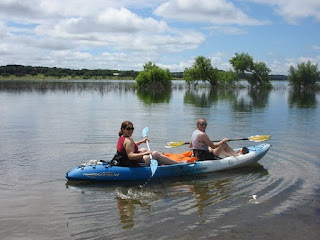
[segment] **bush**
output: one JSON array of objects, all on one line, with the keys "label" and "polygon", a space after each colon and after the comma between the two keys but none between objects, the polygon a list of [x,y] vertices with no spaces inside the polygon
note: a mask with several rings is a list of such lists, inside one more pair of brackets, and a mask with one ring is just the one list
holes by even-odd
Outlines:
[{"label": "bush", "polygon": [[151,89],[149,88],[155,89],[159,89],[159,90],[171,87],[172,81],[171,83],[172,77],[170,72],[167,68],[167,70],[162,69],[154,64],[150,62],[144,65],[144,70],[139,73],[136,78],[136,86],[140,89]]},{"label": "bush", "polygon": [[290,66],[289,73],[289,81],[290,83],[294,88],[307,90],[308,89],[313,89],[315,88],[320,76],[320,72],[318,70],[318,66],[317,64],[313,65],[309,60],[307,63],[303,63],[299,64],[298,65],[296,70],[293,66]]}]

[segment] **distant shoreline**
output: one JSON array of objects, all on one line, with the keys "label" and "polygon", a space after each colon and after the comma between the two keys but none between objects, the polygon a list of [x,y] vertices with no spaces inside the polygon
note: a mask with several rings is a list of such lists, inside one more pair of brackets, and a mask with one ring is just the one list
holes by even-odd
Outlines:
[{"label": "distant shoreline", "polygon": [[[0,66],[0,80],[134,80],[140,71],[128,70],[119,70],[97,69],[92,70],[88,69],[81,69],[79,70],[63,68],[34,66],[12,65],[8,65],[6,66]],[[288,80],[288,76],[284,75],[279,75],[271,74],[269,76],[271,81],[277,81]],[[173,80],[184,80],[183,76],[184,72],[171,72]],[[246,76],[251,74],[245,74],[245,79]]]},{"label": "distant shoreline", "polygon": [[99,76],[93,76],[89,78],[88,78],[81,76],[65,76],[61,77],[51,76],[45,76],[42,74],[38,74],[40,75],[33,76],[29,75],[21,76],[12,75],[8,76],[5,77],[0,75],[0,80],[37,80],[41,81],[50,80],[93,80],[134,80],[134,78],[130,77],[125,77],[109,76],[105,77]]},{"label": "distant shoreline", "polygon": [[[135,78],[131,77],[108,76],[94,76],[90,77],[76,76],[65,76],[61,77],[51,76],[46,76],[42,74],[37,74],[39,75],[31,76],[33,75],[18,76],[14,75],[6,76],[5,77],[0,75],[0,80],[9,80],[7,81],[13,80],[11,81],[18,80],[24,80],[29,81],[27,80],[33,81],[37,80],[41,81],[52,80],[66,80],[64,81],[73,80],[123,80],[135,80]],[[279,78],[279,79],[270,77],[270,81],[288,81],[288,79]],[[178,80],[185,80],[182,78],[174,78],[173,81]],[[243,79],[244,81],[247,79]]]}]

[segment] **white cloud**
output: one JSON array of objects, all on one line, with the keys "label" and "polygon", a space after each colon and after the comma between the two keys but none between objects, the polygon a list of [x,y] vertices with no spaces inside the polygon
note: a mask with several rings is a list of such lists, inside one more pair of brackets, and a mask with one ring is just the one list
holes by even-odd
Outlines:
[{"label": "white cloud", "polygon": [[140,32],[160,33],[169,30],[169,29],[166,23],[162,21],[158,21],[150,17],[143,18],[124,8],[119,9],[111,8],[107,8],[102,12],[98,15],[90,15],[78,17],[70,17],[54,23],[54,27],[56,35],[71,35],[76,34],[85,35],[93,33],[109,34],[120,33],[130,34]]},{"label": "white cloud", "polygon": [[296,68],[297,68],[298,64],[305,62],[305,63],[309,61],[313,64],[318,64],[319,67],[320,61],[320,55],[313,57],[306,57],[302,56],[294,58],[293,57],[289,58],[285,58],[282,60],[273,60],[270,62],[266,62],[267,66],[271,69],[272,69],[272,73],[270,74],[279,74],[288,75],[288,73],[291,65],[292,66]]},{"label": "white cloud", "polygon": [[15,19],[30,19],[34,17],[35,16],[42,16],[42,14],[35,1],[18,1],[8,0],[4,0],[0,2],[0,14],[1,18],[6,19],[4,18]]},{"label": "white cloud", "polygon": [[273,60],[270,62],[266,62],[267,67],[271,69],[272,69],[271,75],[272,74],[278,74],[287,75],[290,65],[285,61]]},{"label": "white cloud", "polygon": [[134,32],[138,31],[151,32],[163,32],[169,29],[166,23],[162,21],[158,21],[150,17],[142,18],[127,9],[123,8],[120,9],[108,8],[99,16],[97,23],[102,25],[104,27],[109,31],[114,31],[119,32],[117,31]]},{"label": "white cloud", "polygon": [[[130,6],[139,8],[138,3],[152,8],[155,4],[159,4],[159,0],[151,2],[144,0],[136,2],[121,0],[117,1],[97,0],[89,2],[84,0],[71,1],[40,1],[32,0],[20,2],[12,0],[2,0],[0,4],[0,34],[2,42],[0,48],[1,53],[9,54],[10,62],[16,62],[20,64],[29,64],[40,61],[37,65],[52,65],[69,67],[76,66],[76,58],[81,66],[85,60],[88,68],[95,67],[90,61],[94,59],[100,63],[104,57],[102,52],[112,52],[127,51],[127,59],[133,59],[138,52],[141,62],[145,57],[149,60],[158,59],[165,53],[175,53],[189,49],[195,49],[205,40],[205,36],[199,32],[187,30],[179,30],[168,26],[166,22],[153,18],[152,15],[141,16],[125,7]],[[7,64],[9,57],[0,56],[0,64]],[[79,54],[84,52],[96,52],[93,56]],[[64,62],[62,55],[69,60]],[[122,69],[130,67],[127,63]],[[7,49],[12,49],[12,51],[8,53]],[[21,27],[24,23],[26,27]],[[139,66],[144,64],[139,62]]]},{"label": "white cloud", "polygon": [[220,70],[229,71],[227,70],[233,69],[232,65],[229,62],[229,60],[234,56],[231,56],[228,54],[224,52],[216,52],[212,54],[211,57],[210,56],[212,66],[218,68]]},{"label": "white cloud", "polygon": [[320,45],[313,45],[312,48],[314,50],[320,50]]},{"label": "white cloud", "polygon": [[0,55],[5,56],[3,55],[8,55],[10,53],[9,46],[6,44],[0,43]]},{"label": "white cloud", "polygon": [[270,5],[275,8],[275,12],[284,18],[288,22],[293,24],[297,24],[298,23],[300,19],[309,18],[313,18],[317,21],[320,21],[320,1],[316,0],[247,0],[245,1],[252,2],[261,3],[265,4]]},{"label": "white cloud", "polygon": [[182,21],[195,22],[207,22],[213,24],[225,24],[248,25],[262,25],[268,22],[261,21],[251,18],[240,9],[235,6],[231,1],[221,0],[210,0],[212,1],[204,0],[171,0],[164,3],[157,8],[154,12],[158,15],[164,17],[164,18],[175,19]]},{"label": "white cloud", "polygon": [[[253,28],[260,31],[262,37],[268,37],[274,34],[273,26],[265,27],[260,25],[269,23],[259,19],[272,19],[270,8],[287,20],[295,23],[304,18],[311,18],[315,22],[319,20],[319,1],[311,0],[300,1],[290,0],[247,0],[243,1],[233,0],[121,0],[67,0],[57,0],[53,1],[43,0],[29,0],[25,1],[9,0],[0,0],[0,65],[14,64],[51,66],[73,68],[102,68],[128,70],[140,70],[148,60],[173,71],[182,71],[187,67],[191,67],[194,57],[203,54],[212,60],[212,64],[220,69],[229,70],[229,60],[234,49],[246,49],[252,55],[259,54],[261,61],[265,61],[272,70],[286,72],[288,67],[284,65],[288,62],[282,54],[290,53],[296,64],[303,59],[296,54],[309,54],[312,60],[318,63],[320,58],[316,56],[320,48],[317,43],[318,35],[316,30],[310,41],[301,33],[301,45],[289,50],[286,45],[275,49],[272,45],[255,43],[252,39],[248,39],[252,30],[251,26],[261,26]],[[287,24],[279,24],[277,28],[276,38],[281,39],[282,28]],[[259,50],[266,52],[265,57],[258,53]],[[222,38],[226,39],[225,44],[220,42]],[[299,31],[304,32],[302,25]],[[297,49],[301,49],[299,53],[295,53]],[[248,46],[249,41],[253,46]],[[260,16],[255,10],[259,11]]]},{"label": "white cloud", "polygon": [[7,37],[8,33],[7,27],[1,22],[0,23],[0,38],[3,39],[6,37]]},{"label": "white cloud", "polygon": [[190,62],[181,61],[181,62],[174,64],[160,64],[162,63],[156,64],[160,67],[164,69],[170,69],[170,71],[175,72],[184,72],[182,71],[186,70],[184,69],[189,67],[193,64]]},{"label": "white cloud", "polygon": [[221,33],[225,35],[241,35],[249,33],[245,30],[241,28],[230,26],[211,26],[206,28],[205,29],[209,30],[212,34],[217,35],[221,34]]}]

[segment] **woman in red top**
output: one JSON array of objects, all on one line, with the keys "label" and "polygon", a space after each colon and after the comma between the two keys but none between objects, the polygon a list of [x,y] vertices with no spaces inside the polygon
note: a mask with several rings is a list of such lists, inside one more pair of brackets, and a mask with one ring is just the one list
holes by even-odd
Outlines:
[{"label": "woman in red top", "polygon": [[[124,121],[121,126],[121,128],[119,132],[119,137],[117,145],[117,152],[124,153],[126,154],[129,160],[129,162],[134,161],[136,162],[134,163],[145,163],[146,167],[150,165],[150,152],[152,155],[153,159],[156,159],[158,161],[159,165],[167,165],[175,164],[179,163],[163,155],[156,151],[149,151],[148,149],[144,148],[139,149],[138,146],[143,143],[144,143],[149,139],[147,138],[143,139],[135,143],[131,137],[133,133],[134,128],[132,122],[128,121]],[[131,165],[133,164],[128,164]]]}]

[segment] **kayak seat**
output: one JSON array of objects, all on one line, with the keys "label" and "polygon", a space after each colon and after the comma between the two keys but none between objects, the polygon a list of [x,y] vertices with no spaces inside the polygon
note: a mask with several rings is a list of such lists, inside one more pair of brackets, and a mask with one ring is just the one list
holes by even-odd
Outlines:
[{"label": "kayak seat", "polygon": [[180,162],[185,162],[187,161],[189,163],[195,162],[197,159],[197,157],[192,157],[193,154],[192,151],[186,151],[186,152],[174,154],[175,153],[164,153],[162,154],[168,157],[173,160]]},{"label": "kayak seat", "polygon": [[244,147],[238,151],[238,153],[243,154],[243,155],[249,153],[250,152],[248,148],[246,147]]}]

